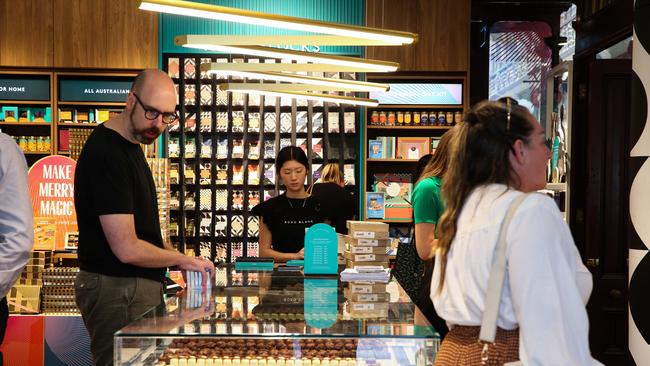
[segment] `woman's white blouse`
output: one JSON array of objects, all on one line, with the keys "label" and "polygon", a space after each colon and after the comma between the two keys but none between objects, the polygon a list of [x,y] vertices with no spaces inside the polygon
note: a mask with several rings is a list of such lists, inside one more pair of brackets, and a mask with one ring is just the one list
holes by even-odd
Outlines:
[{"label": "woman's white blouse", "polygon": [[[553,200],[543,194],[532,194],[520,205],[513,218],[507,233],[507,270],[499,309],[498,326],[504,329],[520,328],[520,359],[526,365],[599,365],[590,355],[588,340],[588,321],[585,306],[592,289],[592,276],[582,263],[569,230]],[[505,185],[494,184],[477,188],[467,199],[458,219],[458,230],[448,253],[445,282],[442,290],[438,292],[441,263],[437,256],[431,284],[431,297],[437,312],[449,325],[480,326],[493,254],[501,223],[510,204],[521,192],[507,189]]]}]

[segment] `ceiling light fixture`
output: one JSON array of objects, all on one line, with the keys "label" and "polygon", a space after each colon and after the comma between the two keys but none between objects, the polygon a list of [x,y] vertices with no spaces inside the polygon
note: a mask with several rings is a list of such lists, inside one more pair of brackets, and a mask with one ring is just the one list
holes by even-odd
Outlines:
[{"label": "ceiling light fixture", "polygon": [[[294,83],[300,83],[315,86],[321,86],[333,88],[330,90],[339,90],[362,91],[366,92],[377,91],[384,92],[389,89],[389,85],[385,84],[341,79],[324,78],[318,77],[297,75],[284,73],[262,72],[246,72],[227,70],[229,71],[208,71],[209,74],[214,73],[220,73],[226,75],[235,76],[258,80],[267,80]],[[326,90],[324,89],[316,89],[319,90]]]},{"label": "ceiling light fixture", "polygon": [[360,67],[346,66],[318,63],[245,63],[213,62],[211,63],[202,63],[200,67],[202,72],[223,73],[227,71],[258,72],[347,72],[373,72],[377,70],[366,67]]},{"label": "ceiling light fixture", "polygon": [[208,50],[218,52],[256,56],[270,58],[294,60],[300,62],[310,62],[353,67],[361,67],[369,69],[375,72],[393,72],[397,70],[399,66],[398,63],[376,60],[364,59],[346,56],[328,55],[299,51],[259,46],[253,46],[245,47],[209,44],[186,44],[179,44],[184,47]]},{"label": "ceiling light fixture", "polygon": [[360,88],[337,86],[324,86],[302,83],[293,83],[289,84],[285,83],[251,83],[246,82],[242,83],[228,83],[231,90],[240,89],[246,90],[252,88],[258,90],[289,92],[302,92],[306,91],[315,92],[361,92]]},{"label": "ceiling light fixture", "polygon": [[143,0],[140,5],[140,10],[154,11],[164,13],[188,16],[225,21],[309,32],[385,41],[395,45],[410,44],[417,40],[417,35],[412,33],[359,26],[339,24],[314,20],[246,10],[187,1],[169,0]]},{"label": "ceiling light fixture", "polygon": [[258,88],[258,85],[263,85],[263,84],[233,83],[219,83],[219,89],[234,92],[254,94],[275,97],[283,97],[328,102],[340,104],[346,104],[373,107],[378,106],[378,101],[374,99],[360,98],[316,93],[306,92],[288,92],[269,90],[262,90],[265,88]]},{"label": "ceiling light fixture", "polygon": [[175,38],[176,44],[183,44],[187,43],[194,44],[212,44],[242,46],[271,46],[280,44],[282,45],[301,46],[305,45],[316,46],[389,46],[394,45],[382,39],[373,40],[346,36],[328,35],[282,35],[280,43],[277,35],[182,35]]}]

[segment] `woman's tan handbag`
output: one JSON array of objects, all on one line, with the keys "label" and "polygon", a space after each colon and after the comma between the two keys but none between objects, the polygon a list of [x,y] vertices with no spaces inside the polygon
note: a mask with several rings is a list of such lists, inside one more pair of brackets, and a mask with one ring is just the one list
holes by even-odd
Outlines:
[{"label": "woman's tan handbag", "polygon": [[[479,343],[483,344],[481,359],[481,364],[486,365],[489,360],[488,354],[490,345],[494,343],[497,329],[497,323],[500,301],[504,282],[506,267],[506,239],[507,231],[513,216],[517,209],[529,194],[522,194],[514,200],[511,204],[501,225],[498,238],[493,257],[488,285],[485,304],[479,337]],[[524,365],[521,361],[505,363],[504,366],[515,366]]]}]

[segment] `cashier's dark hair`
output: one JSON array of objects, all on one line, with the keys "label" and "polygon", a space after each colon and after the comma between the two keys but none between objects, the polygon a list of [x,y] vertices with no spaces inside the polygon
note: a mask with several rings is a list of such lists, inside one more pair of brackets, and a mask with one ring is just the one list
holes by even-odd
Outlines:
[{"label": "cashier's dark hair", "polygon": [[447,257],[452,242],[457,232],[457,221],[466,200],[474,189],[483,185],[498,183],[517,189],[520,185],[520,179],[513,170],[510,163],[510,155],[516,140],[520,140],[528,146],[534,127],[529,121],[530,112],[524,107],[520,106],[513,100],[504,99],[503,101],[484,101],[477,104],[465,115],[463,124],[457,127],[450,142],[450,159],[442,186],[442,197],[445,204],[445,210],[439,222],[439,241],[437,247],[441,265],[440,271],[441,275],[437,291],[441,291],[444,285]]},{"label": "cashier's dark hair", "polygon": [[309,162],[307,157],[304,151],[300,147],[294,146],[286,146],[280,150],[276,158],[276,171],[279,175],[281,169],[285,162],[290,161],[295,161],[303,165],[308,172],[309,168]]}]

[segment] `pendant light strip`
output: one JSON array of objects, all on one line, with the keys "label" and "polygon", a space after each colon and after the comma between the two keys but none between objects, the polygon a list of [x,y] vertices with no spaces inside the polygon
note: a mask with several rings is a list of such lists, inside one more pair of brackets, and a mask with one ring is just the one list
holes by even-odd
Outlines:
[{"label": "pendant light strip", "polygon": [[[351,80],[327,78],[281,73],[246,72],[228,70],[218,72],[226,75],[258,80],[267,80],[294,83],[299,83],[317,86],[325,86],[333,88],[342,88],[346,90],[364,91],[368,92],[375,91],[385,92],[390,88],[388,84],[375,83]],[[218,73],[214,71],[208,71],[208,74]]]},{"label": "pendant light strip", "polygon": [[247,93],[275,97],[284,97],[310,100],[328,102],[340,104],[346,104],[363,106],[374,107],[378,105],[378,101],[374,99],[360,98],[326,94],[306,92],[287,92],[272,90],[262,90],[262,88],[258,88],[254,84],[250,84],[245,87],[241,87],[236,83],[223,83],[219,84],[219,89],[231,92]]},{"label": "pendant light strip", "polygon": [[269,58],[286,59],[294,60],[300,62],[310,62],[344,66],[361,67],[371,69],[375,72],[395,72],[399,67],[398,63],[376,60],[366,59],[344,56],[328,55],[268,47],[258,46],[249,46],[249,47],[208,44],[187,44],[179,44],[184,47],[199,49],[232,54],[239,54]]},{"label": "pendant light strip", "polygon": [[282,35],[280,38],[276,35],[182,35],[175,38],[176,44],[212,44],[238,46],[303,46],[307,45],[312,46],[393,46],[396,45],[382,39],[374,40],[369,39],[330,35]]},{"label": "pendant light strip", "polygon": [[252,89],[259,90],[289,92],[304,92],[302,91],[319,92],[367,92],[367,90],[360,90],[360,88],[340,86],[324,86],[302,83],[294,83],[290,84],[284,83],[249,83],[245,82],[243,83],[228,83],[230,89],[235,90],[239,89],[246,90]]},{"label": "pendant light strip", "polygon": [[339,24],[302,18],[279,15],[221,6],[186,1],[172,0],[143,0],[140,5],[139,9],[150,11],[224,21],[309,32],[375,40],[380,40],[397,45],[411,44],[416,41],[417,35],[413,33],[359,26]]},{"label": "pendant light strip", "polygon": [[335,65],[319,63],[266,63],[262,62],[258,63],[225,63],[214,62],[210,63],[203,63],[200,67],[203,72],[221,73],[223,74],[227,71],[256,72],[337,72],[375,72],[376,70],[372,68]]}]

